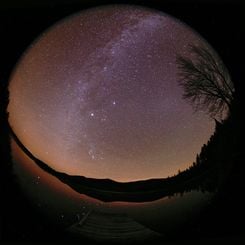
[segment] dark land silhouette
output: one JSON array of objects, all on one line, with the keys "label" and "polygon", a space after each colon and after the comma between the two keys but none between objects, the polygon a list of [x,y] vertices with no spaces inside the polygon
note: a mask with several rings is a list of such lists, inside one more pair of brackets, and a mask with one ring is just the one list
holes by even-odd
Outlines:
[{"label": "dark land silhouette", "polygon": [[105,202],[116,201],[141,202],[151,201],[168,196],[172,196],[179,193],[182,193],[194,190],[213,192],[217,191],[222,185],[230,171],[234,162],[240,157],[237,147],[236,137],[233,128],[233,123],[231,118],[228,119],[222,123],[215,120],[216,126],[214,134],[212,135],[207,143],[203,145],[200,154],[197,155],[196,160],[189,168],[171,177],[165,178],[153,179],[122,183],[114,181],[110,179],[100,179],[88,178],[84,176],[74,176],[61,172],[55,170],[42,161],[36,158],[22,143],[10,127],[9,127],[12,137],[21,149],[43,170],[57,178],[65,184],[69,186],[74,190],[81,194],[85,194]]},{"label": "dark land silhouette", "polygon": [[65,184],[69,186],[74,190],[81,194],[85,194],[105,202],[117,201],[138,202],[143,202],[156,200],[167,196],[171,196],[177,193],[182,193],[186,191],[202,189],[204,191],[214,191],[216,187],[214,181],[210,182],[211,184],[207,185],[202,183],[207,179],[210,179],[210,173],[215,170],[214,166],[209,167],[207,163],[201,163],[199,159],[201,157],[197,157],[197,162],[193,164],[190,168],[172,177],[137,181],[123,183],[108,179],[100,179],[88,178],[84,176],[74,176],[61,172],[59,172],[50,167],[45,163],[34,156],[22,143],[13,131],[11,127],[9,127],[12,137],[25,154],[30,158],[43,170],[57,178]]}]

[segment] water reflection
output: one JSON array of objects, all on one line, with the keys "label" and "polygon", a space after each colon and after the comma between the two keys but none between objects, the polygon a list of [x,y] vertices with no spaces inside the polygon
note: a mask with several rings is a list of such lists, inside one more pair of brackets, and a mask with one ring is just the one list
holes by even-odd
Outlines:
[{"label": "water reflection", "polygon": [[[14,170],[21,186],[32,202],[48,219],[69,231],[76,232],[83,237],[83,233],[70,228],[87,218],[87,224],[91,219],[97,222],[96,227],[99,223],[105,227],[105,222],[101,223],[101,219],[107,219],[109,227],[112,221],[115,231],[115,216],[121,222],[130,222],[132,229],[139,230],[139,226],[145,234],[152,235],[167,234],[186,224],[196,215],[200,213],[205,206],[209,203],[212,198],[213,194],[209,192],[191,191],[181,194],[177,194],[170,197],[165,197],[154,201],[144,202],[103,202],[85,195],[78,193],[68,186],[53,176],[49,174],[37,166],[20,148],[12,139],[11,145],[14,164]],[[122,229],[121,223],[118,229]],[[82,223],[85,227],[86,222]],[[96,229],[92,232],[96,233]],[[110,233],[109,229],[106,233]]]}]

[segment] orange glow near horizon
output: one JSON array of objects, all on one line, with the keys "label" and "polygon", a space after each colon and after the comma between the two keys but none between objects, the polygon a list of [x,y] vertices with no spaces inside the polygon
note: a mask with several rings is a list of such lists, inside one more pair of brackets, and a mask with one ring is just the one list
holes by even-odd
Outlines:
[{"label": "orange glow near horizon", "polygon": [[[214,129],[214,124],[203,112],[193,113],[192,106],[182,98],[183,90],[178,84],[178,68],[175,61],[177,54],[189,56],[188,44],[203,45],[211,49],[204,39],[186,25],[168,15],[150,9],[125,6],[109,6],[81,12],[57,24],[44,33],[25,53],[11,76],[9,87],[9,122],[18,137],[30,152],[55,170],[69,174],[101,179],[108,178],[120,182],[125,182],[156,178],[165,178],[189,167],[195,159],[203,144],[207,142]],[[32,172],[36,167],[31,167]]]}]

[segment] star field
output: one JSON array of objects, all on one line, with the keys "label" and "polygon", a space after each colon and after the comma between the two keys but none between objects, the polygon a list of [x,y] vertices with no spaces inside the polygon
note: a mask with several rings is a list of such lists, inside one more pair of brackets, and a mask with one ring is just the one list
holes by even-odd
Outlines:
[{"label": "star field", "polygon": [[201,147],[208,139],[213,130],[213,123],[203,113],[194,114],[191,105],[182,99],[182,89],[178,85],[177,67],[175,62],[176,54],[188,55],[188,44],[206,44],[204,40],[188,27],[175,19],[157,11],[136,7],[114,5],[88,10],[70,17],[44,32],[22,57],[10,80],[10,101],[8,109],[10,113],[10,123],[20,139],[33,154],[57,170],[76,175],[97,178],[109,178],[120,181],[130,181],[140,179],[166,177],[177,173],[178,169],[184,169],[191,165]]}]

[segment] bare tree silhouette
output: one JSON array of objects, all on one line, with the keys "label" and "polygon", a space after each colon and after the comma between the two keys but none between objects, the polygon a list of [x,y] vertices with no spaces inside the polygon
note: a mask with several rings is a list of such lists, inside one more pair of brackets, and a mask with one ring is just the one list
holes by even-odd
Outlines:
[{"label": "bare tree silhouette", "polygon": [[178,54],[176,60],[179,71],[179,78],[180,76],[179,84],[183,87],[184,91],[183,98],[188,100],[193,106],[195,110],[202,110],[207,111],[210,116],[213,117],[217,116],[222,117],[226,113],[231,112],[234,96],[235,90],[227,69],[225,65],[217,55],[206,47],[200,46],[190,45],[191,57],[185,57]]}]

